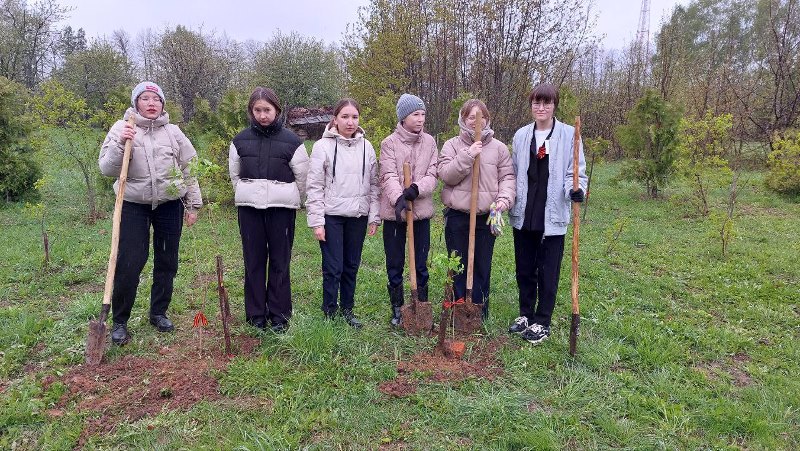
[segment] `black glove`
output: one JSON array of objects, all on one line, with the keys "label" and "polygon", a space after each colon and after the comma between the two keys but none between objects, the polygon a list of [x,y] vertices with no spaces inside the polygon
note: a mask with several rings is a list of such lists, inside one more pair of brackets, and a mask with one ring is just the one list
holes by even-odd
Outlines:
[{"label": "black glove", "polygon": [[396,202],[395,209],[396,218],[397,222],[402,222],[403,212],[407,208],[407,204],[406,200],[403,195],[398,197]]},{"label": "black glove", "polygon": [[581,203],[585,200],[584,191],[580,188],[577,190],[570,189],[570,197],[573,202]]},{"label": "black glove", "polygon": [[403,196],[406,200],[410,201],[414,201],[419,195],[419,191],[417,185],[412,183],[410,186],[403,191]]}]

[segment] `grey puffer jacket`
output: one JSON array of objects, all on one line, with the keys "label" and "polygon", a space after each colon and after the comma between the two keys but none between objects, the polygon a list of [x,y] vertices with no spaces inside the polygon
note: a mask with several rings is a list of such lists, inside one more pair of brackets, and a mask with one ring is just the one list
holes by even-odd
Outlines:
[{"label": "grey puffer jacket", "polygon": [[311,153],[306,192],[307,225],[312,228],[326,225],[324,215],[332,215],[348,217],[368,216],[369,224],[379,224],[379,207],[378,164],[374,148],[364,136],[364,131],[359,127],[353,138],[345,138],[338,133],[335,126],[328,125],[321,139],[314,143]]},{"label": "grey puffer jacket", "polygon": [[[201,192],[196,178],[190,176],[189,162],[198,155],[194,147],[178,126],[169,123],[169,115],[165,112],[155,120],[145,118],[129,107],[124,116],[124,120],[117,121],[110,129],[102,145],[98,161],[101,173],[106,176],[119,177],[121,170],[124,148],[124,143],[119,137],[127,120],[131,115],[135,116],[135,134],[132,145],[131,160],[129,164],[124,200],[142,204],[150,204],[153,209],[165,202],[181,198],[188,211],[195,211],[201,208],[202,204]],[[114,184],[114,192],[118,192],[119,179]]]},{"label": "grey puffer jacket", "polygon": [[[380,207],[380,219],[395,221],[396,217],[394,207],[397,200],[403,193],[405,182],[403,166],[406,161],[411,164],[412,183],[416,184],[420,194],[413,202],[414,220],[431,218],[434,214],[433,195],[438,182],[437,171],[438,150],[435,141],[431,135],[423,132],[416,134],[407,131],[401,124],[397,124],[395,131],[382,141],[380,157],[380,178],[381,184]],[[404,214],[401,221],[405,222],[406,218]]]},{"label": "grey puffer jacket", "polygon": [[[564,235],[570,222],[571,204],[569,193],[573,186],[573,158],[574,128],[555,119],[555,123],[549,143],[549,172],[544,222],[544,236]],[[528,194],[528,179],[527,174],[530,162],[530,148],[534,132],[534,123],[517,130],[513,139],[513,163],[516,180],[516,202],[509,215],[511,226],[520,230],[523,226]],[[579,145],[579,186],[586,192],[588,179],[585,172],[585,160],[581,141]]]},{"label": "grey puffer jacket", "polygon": [[[489,212],[492,203],[502,199],[511,207],[515,197],[515,177],[510,154],[506,145],[493,137],[493,133],[489,132],[482,137],[483,146],[480,155],[480,172],[478,186],[477,215]],[[462,131],[459,135],[450,139],[443,145],[438,164],[438,175],[444,183],[442,191],[442,201],[445,206],[464,212],[470,212],[472,176],[472,168],[475,157],[467,151],[474,141],[470,133]]]}]

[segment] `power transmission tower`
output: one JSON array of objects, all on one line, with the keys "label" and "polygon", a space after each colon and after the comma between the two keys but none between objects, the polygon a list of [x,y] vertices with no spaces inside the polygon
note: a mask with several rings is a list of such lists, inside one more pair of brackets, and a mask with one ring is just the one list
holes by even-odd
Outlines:
[{"label": "power transmission tower", "polygon": [[635,56],[639,74],[643,83],[648,72],[650,52],[650,0],[642,0],[639,21],[635,46]]}]

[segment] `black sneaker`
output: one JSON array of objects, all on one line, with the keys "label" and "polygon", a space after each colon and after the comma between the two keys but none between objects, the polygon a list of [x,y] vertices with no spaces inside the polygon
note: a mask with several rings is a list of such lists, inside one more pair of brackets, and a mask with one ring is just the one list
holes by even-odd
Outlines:
[{"label": "black sneaker", "polygon": [[515,319],[513,323],[508,329],[508,333],[522,333],[529,326],[527,317],[521,316]]},{"label": "black sneaker", "polygon": [[363,324],[357,319],[352,310],[348,309],[343,309],[341,313],[346,323],[350,326],[356,329],[359,329],[363,327]]},{"label": "black sneaker", "polygon": [[247,321],[250,325],[262,331],[266,329],[266,321],[264,317],[251,317],[253,318],[248,318]]},{"label": "black sneaker", "polygon": [[127,344],[130,340],[130,335],[127,329],[127,325],[123,323],[114,323],[113,326],[111,336],[113,343],[120,346]]},{"label": "black sneaker", "polygon": [[174,330],[174,326],[172,322],[164,315],[151,315],[149,320],[152,325],[156,327],[159,332],[170,332]]},{"label": "black sneaker", "polygon": [[538,323],[534,323],[527,328],[521,333],[521,337],[529,342],[533,344],[539,344],[550,336],[551,331],[549,326],[544,326]]}]

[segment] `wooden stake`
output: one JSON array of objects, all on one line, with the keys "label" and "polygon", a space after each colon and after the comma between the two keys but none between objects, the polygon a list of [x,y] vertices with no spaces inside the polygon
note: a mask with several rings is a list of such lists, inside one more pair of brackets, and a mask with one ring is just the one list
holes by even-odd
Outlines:
[{"label": "wooden stake", "polygon": [[[578,332],[580,319],[578,293],[579,263],[579,247],[580,207],[578,202],[572,202],[573,228],[572,255],[572,283],[571,287],[572,309],[572,313],[569,346],[569,354],[574,357],[576,353]],[[580,135],[580,116],[576,116],[573,148],[573,190],[579,190],[579,157]]]}]

